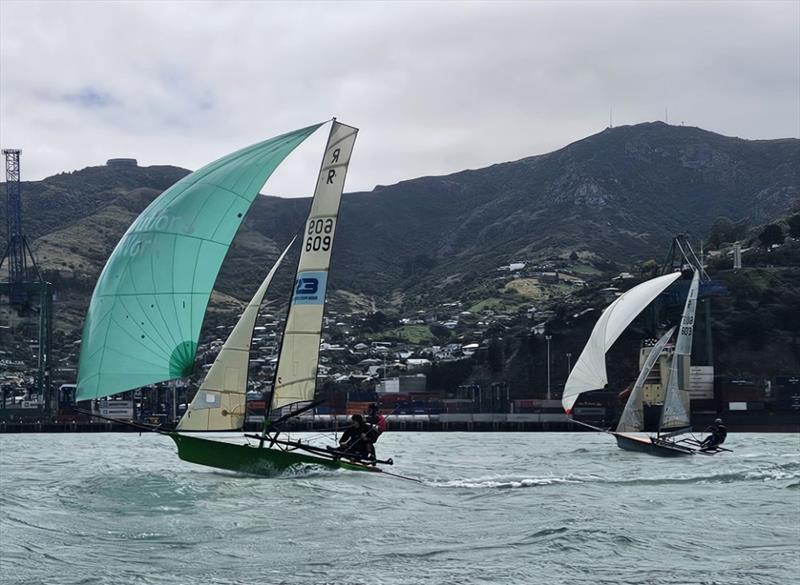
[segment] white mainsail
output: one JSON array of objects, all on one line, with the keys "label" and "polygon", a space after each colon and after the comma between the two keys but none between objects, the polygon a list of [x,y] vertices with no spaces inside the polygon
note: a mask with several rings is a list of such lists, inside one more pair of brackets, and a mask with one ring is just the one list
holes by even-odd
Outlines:
[{"label": "white mainsail", "polygon": [[177,426],[178,431],[220,431],[241,429],[245,418],[247,377],[252,337],[259,309],[266,292],[279,266],[294,242],[294,238],[277,260],[245,309],[241,317],[227,339],[208,372],[204,381]]},{"label": "white mainsail", "polygon": [[690,418],[689,414],[690,406],[688,378],[699,284],[699,272],[695,269],[685,304],[667,383],[660,423],[659,430],[682,428],[690,426]]},{"label": "white mainsail", "polygon": [[662,353],[664,349],[675,330],[675,327],[673,327],[663,335],[653,347],[644,364],[634,385],[619,421],[616,430],[618,432],[633,432],[642,431],[644,427],[643,402],[643,390],[644,384],[650,372]]},{"label": "white mainsail", "polygon": [[569,415],[579,395],[587,391],[603,389],[608,382],[606,369],[605,354],[628,326],[655,298],[680,277],[680,272],[660,276],[642,283],[623,294],[607,307],[593,329],[589,340],[570,374],[565,387],[562,399],[562,407]]},{"label": "white mainsail", "polygon": [[280,351],[271,405],[273,411],[291,404],[313,400],[315,392],[324,305],[333,242],[344,183],[358,129],[333,121],[303,238],[294,291],[290,304]]}]

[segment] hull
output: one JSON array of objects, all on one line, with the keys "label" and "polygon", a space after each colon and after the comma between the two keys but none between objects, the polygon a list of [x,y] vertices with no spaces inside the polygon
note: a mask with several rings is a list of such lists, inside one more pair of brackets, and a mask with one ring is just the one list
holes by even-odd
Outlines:
[{"label": "hull", "polygon": [[243,473],[267,476],[277,475],[295,466],[314,465],[332,469],[345,469],[380,473],[381,469],[355,463],[310,455],[295,451],[288,451],[272,448],[229,443],[172,432],[168,435],[173,439],[178,449],[178,455],[181,460],[210,467]]},{"label": "hull", "polygon": [[615,437],[617,444],[621,449],[625,450],[645,453],[656,456],[667,457],[677,457],[695,454],[693,449],[665,441],[654,440],[650,437],[642,437],[620,433],[611,433]]}]

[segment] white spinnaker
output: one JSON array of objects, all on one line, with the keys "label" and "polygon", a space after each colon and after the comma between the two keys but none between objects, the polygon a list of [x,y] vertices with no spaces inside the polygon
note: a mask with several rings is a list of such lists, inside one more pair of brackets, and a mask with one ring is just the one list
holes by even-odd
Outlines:
[{"label": "white spinnaker", "polygon": [[266,292],[279,266],[294,242],[294,238],[277,260],[245,309],[241,317],[227,339],[208,372],[204,381],[177,426],[178,431],[220,431],[241,429],[245,419],[247,377],[252,337],[259,309]]},{"label": "white spinnaker", "polygon": [[294,292],[291,300],[280,352],[271,406],[272,411],[290,404],[313,400],[315,392],[324,305],[333,242],[344,183],[358,129],[334,121],[331,130],[309,215],[304,233]]},{"label": "white spinnaker", "polygon": [[677,272],[658,277],[642,283],[623,294],[607,307],[596,323],[588,341],[570,374],[565,387],[562,399],[562,407],[569,414],[579,395],[587,391],[603,389],[608,382],[605,361],[605,354],[628,326],[655,298],[681,276]]},{"label": "white spinnaker", "polygon": [[675,330],[675,327],[673,327],[663,335],[653,347],[644,364],[634,385],[619,421],[616,430],[618,432],[635,432],[643,430],[644,426],[643,405],[643,386],[650,372],[662,353],[664,349]]},{"label": "white spinnaker", "polygon": [[671,364],[659,426],[659,430],[682,428],[690,426],[690,414],[689,383],[688,379],[693,337],[693,333],[699,286],[699,272],[695,269],[683,312],[674,355]]}]

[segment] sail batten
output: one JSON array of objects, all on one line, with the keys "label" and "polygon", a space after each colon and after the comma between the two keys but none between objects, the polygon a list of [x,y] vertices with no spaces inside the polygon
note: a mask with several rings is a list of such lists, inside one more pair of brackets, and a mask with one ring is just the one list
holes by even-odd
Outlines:
[{"label": "sail batten", "polygon": [[636,286],[623,294],[607,307],[596,323],[585,347],[572,370],[566,383],[562,399],[562,407],[569,414],[579,395],[585,392],[602,389],[608,383],[605,360],[605,354],[631,322],[661,293],[680,277],[680,273],[671,273],[647,281]]},{"label": "sail batten", "polygon": [[114,249],[97,282],[84,325],[76,399],[99,398],[146,385],[187,376],[193,370],[200,330],[216,277],[232,240],[261,187],[285,157],[318,128],[317,124],[248,147],[222,158],[183,178],[157,198],[136,218]]}]

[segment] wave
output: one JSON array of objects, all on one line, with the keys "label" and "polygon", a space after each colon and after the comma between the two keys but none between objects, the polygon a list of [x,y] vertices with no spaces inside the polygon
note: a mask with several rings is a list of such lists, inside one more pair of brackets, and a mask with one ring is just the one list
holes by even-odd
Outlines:
[{"label": "wave", "polygon": [[[440,480],[426,481],[425,484],[435,488],[500,489],[511,489],[570,484],[596,484],[636,486],[726,483],[757,481],[766,482],[800,479],[800,461],[780,464],[775,464],[759,469],[744,470],[693,475],[680,475],[634,478],[609,478],[596,475],[586,475],[572,474],[564,476],[525,477],[502,475],[484,476],[473,478],[462,478],[450,480]],[[794,483],[786,487],[794,487],[800,484]]]},{"label": "wave", "polygon": [[499,476],[486,476],[477,478],[467,478],[450,480],[426,481],[425,484],[436,488],[481,488],[510,489],[534,487],[538,487],[558,484],[581,483],[581,481],[570,478],[547,477],[531,478],[511,478]]}]

